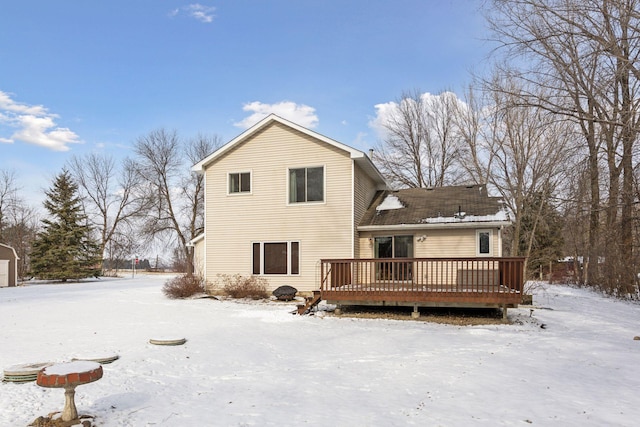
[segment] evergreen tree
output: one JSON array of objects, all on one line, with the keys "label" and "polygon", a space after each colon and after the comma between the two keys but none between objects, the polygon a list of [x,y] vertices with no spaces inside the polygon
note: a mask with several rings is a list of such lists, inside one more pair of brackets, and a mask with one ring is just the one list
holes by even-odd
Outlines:
[{"label": "evergreen tree", "polygon": [[54,179],[53,187],[46,194],[47,198],[43,204],[49,213],[49,218],[42,220],[44,227],[43,231],[39,233],[34,243],[31,258],[32,275],[42,279],[67,281],[68,279],[75,280],[82,278],[98,276],[100,272],[101,255],[98,242],[91,235],[91,228],[88,224],[87,217],[83,212],[77,186],[66,169]]},{"label": "evergreen tree", "polygon": [[528,198],[522,213],[522,232],[519,243],[519,252],[528,256],[527,264],[529,272],[536,274],[541,267],[547,270],[550,262],[554,264],[562,257],[564,241],[562,233],[564,223],[563,218],[550,202],[550,198],[541,192],[536,192]]}]

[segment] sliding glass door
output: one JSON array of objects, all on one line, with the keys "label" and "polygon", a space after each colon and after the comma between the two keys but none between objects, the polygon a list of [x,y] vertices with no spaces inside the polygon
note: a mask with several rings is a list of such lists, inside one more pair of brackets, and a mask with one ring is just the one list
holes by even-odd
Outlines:
[{"label": "sliding glass door", "polygon": [[[413,235],[408,236],[389,236],[375,237],[374,242],[374,254],[375,258],[385,259],[402,258],[413,258]],[[401,262],[381,261],[376,263],[376,280],[385,281],[385,280],[404,281],[412,281],[412,262]]]}]

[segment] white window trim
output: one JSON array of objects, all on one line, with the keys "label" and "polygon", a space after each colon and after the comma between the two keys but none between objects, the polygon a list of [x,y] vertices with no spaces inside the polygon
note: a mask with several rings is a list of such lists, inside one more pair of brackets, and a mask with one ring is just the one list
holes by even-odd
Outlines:
[{"label": "white window trim", "polygon": [[[326,184],[327,174],[327,168],[325,163],[321,165],[298,166],[290,167],[286,167],[286,194],[285,194],[287,206],[298,206],[319,205],[326,204],[327,196],[327,188]],[[319,168],[323,168],[323,201],[300,202],[296,202],[292,203],[289,198],[290,192],[290,171],[296,169],[300,169]]]},{"label": "white window trim", "polygon": [[[489,257],[493,256],[493,229],[477,229],[476,232],[475,246],[476,250],[476,257]],[[489,253],[480,253],[480,233],[489,233]]]},{"label": "white window trim", "polygon": [[[251,271],[253,276],[276,277],[292,276],[296,277],[301,275],[301,264],[300,260],[301,248],[301,244],[299,240],[275,240],[271,241],[251,241]],[[287,243],[287,274],[264,274],[264,245],[270,243]],[[291,243],[298,243],[298,273],[295,274],[291,273],[292,264],[291,261]],[[253,248],[254,244],[260,244],[260,251],[259,274],[254,274],[253,255]]]},{"label": "white window trim", "polygon": [[[253,191],[253,174],[252,170],[244,170],[240,171],[231,171],[227,173],[227,179],[226,188],[227,196],[234,196],[232,197],[251,195]],[[230,176],[233,174],[242,174],[245,173],[249,173],[250,187],[250,191],[246,192],[241,191],[234,193],[230,192]]]}]

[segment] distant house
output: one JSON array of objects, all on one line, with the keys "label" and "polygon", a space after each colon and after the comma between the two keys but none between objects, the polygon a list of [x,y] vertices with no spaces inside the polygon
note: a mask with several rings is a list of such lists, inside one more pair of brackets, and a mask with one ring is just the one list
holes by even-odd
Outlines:
[{"label": "distant house", "polygon": [[11,287],[16,286],[18,278],[18,272],[17,268],[19,259],[14,248],[0,243],[0,287]]},{"label": "distant house", "polygon": [[[194,240],[197,271],[211,282],[219,274],[257,275],[267,279],[271,290],[286,284],[308,293],[322,291],[326,297],[341,297],[334,292],[360,289],[359,300],[348,294],[348,301],[377,303],[369,298],[376,287],[379,302],[386,303],[391,294],[380,294],[386,283],[394,282],[395,292],[405,289],[415,293],[394,301],[412,305],[418,290],[434,283],[436,269],[450,269],[437,278],[440,291],[452,290],[451,286],[469,286],[485,278],[492,289],[504,285],[496,258],[502,256],[502,228],[510,223],[499,199],[488,196],[485,185],[391,191],[379,171],[365,153],[274,115],[270,115],[195,165],[193,169],[205,176],[205,232]],[[433,272],[417,258],[439,258],[438,264]],[[444,258],[464,258],[465,264],[442,264]],[[505,305],[504,297],[495,304]]]}]

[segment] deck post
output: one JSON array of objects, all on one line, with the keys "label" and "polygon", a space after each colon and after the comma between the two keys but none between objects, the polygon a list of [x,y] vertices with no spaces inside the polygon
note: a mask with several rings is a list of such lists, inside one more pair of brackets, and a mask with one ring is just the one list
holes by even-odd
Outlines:
[{"label": "deck post", "polygon": [[420,311],[419,313],[417,304],[414,304],[414,309],[411,315],[412,318],[416,319],[420,317]]},{"label": "deck post", "polygon": [[342,309],[340,304],[338,304],[334,310],[334,314],[337,315],[341,315],[342,313]]},{"label": "deck post", "polygon": [[503,320],[507,320],[508,316],[507,315],[507,310],[508,310],[506,305],[503,305],[502,310],[502,316]]}]

